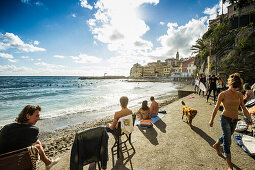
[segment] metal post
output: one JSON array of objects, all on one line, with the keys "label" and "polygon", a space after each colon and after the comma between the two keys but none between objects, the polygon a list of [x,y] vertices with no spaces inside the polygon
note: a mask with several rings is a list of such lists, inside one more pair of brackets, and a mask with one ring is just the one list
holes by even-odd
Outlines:
[{"label": "metal post", "polygon": [[217,75],[217,54],[216,56],[216,66],[215,71],[215,75]]}]

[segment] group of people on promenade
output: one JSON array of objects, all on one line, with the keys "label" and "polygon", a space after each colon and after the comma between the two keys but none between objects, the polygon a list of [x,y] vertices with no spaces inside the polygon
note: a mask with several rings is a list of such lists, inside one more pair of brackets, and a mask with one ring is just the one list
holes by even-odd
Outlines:
[{"label": "group of people on promenade", "polygon": [[[219,156],[223,155],[219,149],[219,145],[223,144],[223,149],[228,166],[228,169],[233,169],[231,161],[231,154],[230,149],[231,141],[231,137],[234,132],[238,119],[238,110],[240,105],[243,110],[244,114],[248,119],[247,124],[251,126],[252,122],[251,116],[245,107],[244,100],[248,100],[250,96],[250,94],[245,95],[245,98],[239,90],[243,87],[247,93],[251,93],[249,90],[249,86],[245,85],[243,86],[243,81],[239,73],[235,73],[230,75],[227,81],[228,89],[219,93],[217,103],[212,113],[211,118],[209,122],[209,126],[213,127],[215,117],[222,101],[225,110],[221,113],[220,121],[222,129],[222,135],[213,146]],[[47,157],[44,151],[41,143],[38,139],[39,129],[35,125],[38,120],[40,120],[40,116],[41,106],[26,105],[20,113],[16,119],[16,123],[12,123],[5,126],[1,129],[0,134],[0,154],[6,153],[12,151],[30,146],[32,145],[38,148],[40,157],[45,164],[47,170],[54,166],[59,160],[59,158],[52,160]],[[115,113],[114,116],[113,123],[106,126],[106,131],[113,133],[118,126],[119,119],[125,116],[133,114],[131,110],[127,108],[128,102],[128,97],[122,96],[120,99],[121,110]],[[158,105],[153,96],[150,98],[151,104],[149,108],[146,100],[142,102],[142,106],[137,113],[140,119],[149,119],[157,116],[158,112]],[[216,89],[216,82],[220,79],[212,75],[209,79],[209,86],[208,95],[210,95],[210,92]],[[222,88],[224,87],[223,81]],[[205,80],[202,79],[201,82]]]},{"label": "group of people on promenade", "polygon": [[[217,76],[213,75],[209,75],[207,78],[205,74],[201,74],[199,78],[198,75],[196,79],[197,83],[195,83],[195,88],[194,86],[195,93],[199,93],[197,94],[201,95],[201,91],[203,96],[206,95],[207,97],[207,103],[211,93],[212,92],[213,92],[214,102],[216,102],[216,99],[219,93],[224,89],[225,89],[225,84],[219,73]],[[199,84],[202,83],[203,83],[204,87],[204,89],[201,89]]]},{"label": "group of people on promenade", "polygon": [[[216,101],[219,95],[222,91],[227,89],[227,86],[226,86],[224,81],[220,75],[219,73],[217,76],[213,75],[209,75],[207,78],[205,74],[201,74],[199,79],[198,75],[196,79],[197,82],[194,87],[194,91],[200,95],[204,96],[205,95],[208,103],[208,101],[210,97],[212,91],[213,93],[214,104]],[[250,85],[248,83],[244,83],[243,79],[241,78],[242,85],[239,90],[244,96],[244,103],[245,103],[255,98],[253,90],[252,90]],[[202,82],[205,88],[201,88],[200,85]],[[238,74],[237,72],[236,74],[240,76],[239,72]]]}]

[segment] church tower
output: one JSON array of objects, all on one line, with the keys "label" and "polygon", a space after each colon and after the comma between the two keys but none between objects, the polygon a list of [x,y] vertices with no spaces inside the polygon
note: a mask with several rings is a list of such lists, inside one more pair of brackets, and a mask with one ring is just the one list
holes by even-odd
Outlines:
[{"label": "church tower", "polygon": [[179,60],[179,52],[177,50],[176,56],[176,60],[180,61]]}]

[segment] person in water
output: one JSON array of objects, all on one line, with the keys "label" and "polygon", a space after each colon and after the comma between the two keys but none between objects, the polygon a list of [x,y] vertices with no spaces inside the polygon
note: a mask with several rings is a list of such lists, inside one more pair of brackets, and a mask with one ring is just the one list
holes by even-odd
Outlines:
[{"label": "person in water", "polygon": [[210,127],[213,127],[214,119],[220,106],[221,102],[223,103],[224,109],[221,115],[220,120],[221,125],[222,129],[222,135],[213,146],[213,147],[216,151],[218,155],[222,156],[222,154],[219,149],[219,147],[223,142],[223,149],[226,159],[228,167],[229,170],[232,170],[233,168],[231,161],[231,154],[230,149],[231,141],[231,137],[235,130],[238,119],[238,109],[241,104],[242,108],[245,116],[249,119],[248,125],[252,125],[252,121],[251,116],[247,110],[244,104],[243,95],[241,92],[238,92],[239,88],[241,88],[242,84],[241,80],[240,75],[235,73],[235,74],[230,75],[228,79],[228,84],[229,88],[227,90],[220,93],[218,99],[217,103],[212,113],[211,119],[210,119],[209,123]]}]

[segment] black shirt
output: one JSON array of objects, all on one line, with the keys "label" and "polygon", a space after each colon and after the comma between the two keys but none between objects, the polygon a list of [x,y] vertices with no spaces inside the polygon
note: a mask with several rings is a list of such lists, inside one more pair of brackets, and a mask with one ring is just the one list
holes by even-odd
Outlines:
[{"label": "black shirt", "polygon": [[24,124],[12,123],[13,124],[9,124],[3,127],[0,132],[0,154],[24,148],[32,145],[32,143],[36,142],[38,139],[39,130],[36,126],[28,124]]},{"label": "black shirt", "polygon": [[212,89],[216,89],[216,81],[219,79],[216,77],[211,77],[209,80],[211,90]]},{"label": "black shirt", "polygon": [[200,78],[200,82],[204,83],[205,86],[206,82],[206,79],[207,78],[204,77]]}]

